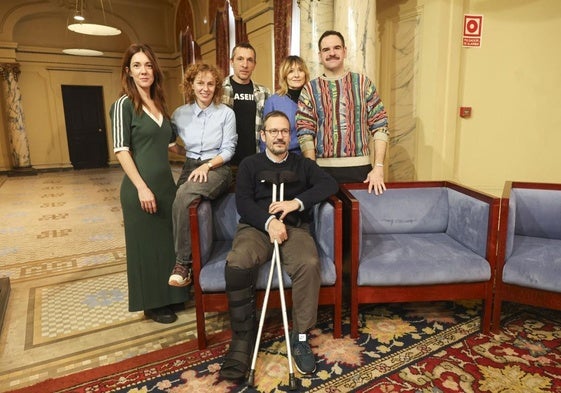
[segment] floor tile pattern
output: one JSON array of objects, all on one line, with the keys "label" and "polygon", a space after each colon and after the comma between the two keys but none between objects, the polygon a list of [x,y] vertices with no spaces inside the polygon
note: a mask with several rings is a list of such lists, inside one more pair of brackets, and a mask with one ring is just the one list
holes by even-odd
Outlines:
[{"label": "floor tile pattern", "polygon": [[[0,232],[0,268],[6,268],[11,279],[25,278],[50,266],[45,266],[45,260],[70,256],[72,250],[78,251],[80,255],[123,247],[123,236],[122,218],[119,199],[119,187],[122,174],[117,170],[109,170],[104,173],[99,171],[76,171],[41,174],[36,177],[9,178],[0,189],[0,195],[2,202],[0,206],[0,221],[2,225]],[[75,260],[56,262],[52,261],[52,267],[61,268],[73,263],[78,267],[89,259]],[[26,262],[25,266],[15,265],[20,269],[13,269],[14,264]]]},{"label": "floor tile pattern", "polygon": [[[124,173],[119,167],[92,170],[49,172],[27,177],[0,177],[0,276],[10,278],[11,290],[3,327],[0,336],[0,391],[31,385],[43,380],[117,362],[132,357],[196,338],[195,316],[192,302],[188,303],[185,311],[178,312],[178,321],[169,325],[158,324],[145,318],[142,312],[128,313],[126,273],[126,254],[119,197],[119,188]],[[228,323],[223,314],[208,314],[207,330],[222,330]],[[174,177],[178,177],[181,167],[173,167]]]},{"label": "floor tile pattern", "polygon": [[40,288],[36,288],[32,291],[34,302],[34,319],[38,318],[38,323],[33,323],[37,331],[34,331],[33,344],[42,344],[46,342],[62,338],[137,320],[143,317],[142,313],[128,313],[127,280],[125,271],[113,274],[73,281],[62,284],[54,284]]}]

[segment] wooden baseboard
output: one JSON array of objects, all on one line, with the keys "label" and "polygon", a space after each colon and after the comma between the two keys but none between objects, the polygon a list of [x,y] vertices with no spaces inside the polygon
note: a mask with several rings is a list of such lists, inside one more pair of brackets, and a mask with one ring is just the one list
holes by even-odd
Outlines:
[{"label": "wooden baseboard", "polygon": [[5,313],[7,308],[10,291],[11,287],[10,286],[10,281],[8,277],[0,277],[0,332],[3,325]]}]

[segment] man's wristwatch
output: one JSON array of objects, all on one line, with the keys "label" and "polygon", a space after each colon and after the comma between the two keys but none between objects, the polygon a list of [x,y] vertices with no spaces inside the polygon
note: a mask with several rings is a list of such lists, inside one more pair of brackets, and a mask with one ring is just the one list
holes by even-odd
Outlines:
[{"label": "man's wristwatch", "polygon": [[208,165],[210,171],[211,168],[212,170],[213,165],[209,160],[206,164]]}]

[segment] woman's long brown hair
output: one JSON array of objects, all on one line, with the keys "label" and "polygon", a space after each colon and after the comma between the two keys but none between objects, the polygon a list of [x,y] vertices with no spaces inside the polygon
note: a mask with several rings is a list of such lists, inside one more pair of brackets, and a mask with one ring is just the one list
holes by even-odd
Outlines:
[{"label": "woman's long brown hair", "polygon": [[122,59],[121,72],[121,78],[122,94],[126,94],[133,102],[136,112],[141,114],[143,102],[133,78],[129,76],[131,58],[138,52],[143,52],[148,58],[152,64],[154,81],[150,88],[150,95],[156,106],[164,116],[169,119],[170,117],[167,109],[163,87],[163,73],[159,65],[158,60],[150,46],[146,44],[139,44],[135,43],[130,45],[125,52]]}]

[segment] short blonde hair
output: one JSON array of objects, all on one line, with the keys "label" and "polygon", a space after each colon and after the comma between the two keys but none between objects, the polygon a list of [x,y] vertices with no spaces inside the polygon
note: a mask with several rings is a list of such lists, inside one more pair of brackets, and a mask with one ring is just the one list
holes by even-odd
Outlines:
[{"label": "short blonde hair", "polygon": [[289,89],[287,81],[287,77],[291,67],[294,65],[298,66],[304,71],[305,77],[305,85],[310,79],[309,71],[304,61],[301,57],[294,55],[290,55],[284,59],[279,67],[278,72],[279,89],[277,90],[277,94],[282,95],[286,95]]}]

